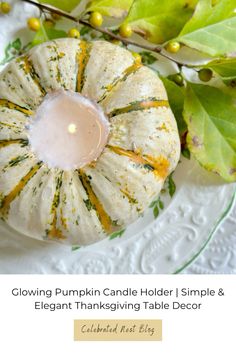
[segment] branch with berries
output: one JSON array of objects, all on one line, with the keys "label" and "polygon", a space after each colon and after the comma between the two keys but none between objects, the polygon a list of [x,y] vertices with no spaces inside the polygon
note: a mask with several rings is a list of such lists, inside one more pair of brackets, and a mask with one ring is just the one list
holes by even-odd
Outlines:
[{"label": "branch with berries", "polygon": [[[185,64],[172,56],[177,53],[178,53],[181,47],[180,43],[176,41],[169,41],[164,47],[160,45],[151,45],[138,42],[130,39],[134,32],[129,24],[121,24],[118,29],[118,31],[112,31],[106,27],[102,27],[103,22],[103,18],[102,14],[96,11],[90,13],[88,19],[77,18],[72,15],[71,14],[47,4],[37,3],[31,0],[21,0],[39,8],[42,14],[50,14],[53,20],[57,20],[63,17],[71,20],[76,23],[87,27],[103,34],[108,38],[112,39],[115,44],[123,43],[126,46],[131,45],[156,53],[177,64],[180,68],[183,66],[189,67],[194,69],[194,65]],[[200,80],[206,82],[212,78],[212,73],[210,69],[201,69],[197,70]],[[41,25],[39,18],[30,18],[28,21],[28,27],[33,31],[38,31]],[[75,38],[80,38],[80,31],[76,28],[71,28],[68,32],[68,37]],[[179,73],[172,78],[178,84],[183,84],[183,78]]]},{"label": "branch with berries", "polygon": [[[161,78],[166,89],[170,106],[176,118],[182,143],[182,154],[189,159],[190,154],[196,158],[203,167],[218,174],[227,181],[236,181],[236,148],[235,143],[236,121],[236,94],[235,90],[236,82],[236,16],[235,1],[223,0],[211,2],[204,0],[194,2],[186,0],[176,0],[174,10],[171,1],[153,0],[151,8],[148,1],[142,0],[108,0],[104,3],[99,0],[92,0],[88,2],[86,7],[77,18],[69,12],[81,1],[61,2],[57,0],[49,0],[51,5],[31,0],[21,0],[40,9],[40,16],[29,18],[27,22],[28,28],[36,34],[28,46],[22,46],[20,39],[16,39],[6,45],[5,58],[0,64],[4,64],[12,59],[15,50],[19,56],[25,48],[53,39],[67,36],[72,38],[99,39],[105,39],[117,45],[130,46],[129,49],[138,51],[133,53],[137,60],[142,61],[146,65],[151,65],[154,70],[159,70],[158,64],[153,66],[160,56],[176,64],[176,73]],[[189,64],[177,54],[183,46],[187,47],[207,56],[208,61],[203,64]],[[59,24],[55,26],[56,22],[63,18],[67,19],[76,23],[66,32],[58,28]],[[104,26],[104,16],[121,18],[121,23],[115,26]],[[7,14],[11,11],[11,5],[6,2],[0,2],[0,13]],[[186,75],[186,68],[191,69],[191,75]],[[142,37],[142,41],[137,41],[137,35]],[[178,21],[173,23],[173,18],[178,18]]]},{"label": "branch with berries", "polygon": [[[21,0],[31,4],[39,8],[42,13],[47,13],[51,14],[52,18],[57,19],[63,17],[71,20],[76,23],[87,27],[103,34],[109,38],[115,41],[120,42],[127,46],[128,45],[132,45],[158,54],[174,62],[180,66],[184,65],[184,63],[179,61],[166,53],[166,51],[172,54],[177,53],[180,49],[180,43],[176,41],[171,41],[164,47],[160,45],[151,45],[142,43],[138,43],[135,41],[130,39],[134,32],[129,24],[121,24],[118,29],[118,31],[112,31],[106,27],[102,27],[103,21],[103,17],[100,12],[96,11],[90,13],[88,19],[77,18],[70,14],[60,9],[54,7],[47,4],[37,3],[31,0]],[[30,18],[28,21],[28,27],[34,31],[38,31],[40,27],[40,20],[37,18]],[[80,36],[80,31],[76,28],[71,28],[68,32],[68,37],[79,38]],[[163,49],[167,49],[164,53]]]}]

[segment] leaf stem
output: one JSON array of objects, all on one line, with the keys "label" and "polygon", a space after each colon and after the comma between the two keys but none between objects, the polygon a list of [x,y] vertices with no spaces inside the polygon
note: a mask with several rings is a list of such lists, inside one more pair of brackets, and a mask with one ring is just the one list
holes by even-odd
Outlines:
[{"label": "leaf stem", "polygon": [[41,27],[44,38],[45,36],[46,41],[50,40],[49,39],[44,27],[41,19],[40,18]]},{"label": "leaf stem", "polygon": [[126,45],[133,45],[152,52],[157,53],[162,56],[179,65],[180,66],[181,66],[185,65],[162,51],[163,47],[159,45],[157,46],[152,46],[147,44],[143,44],[137,43],[135,41],[122,37],[114,33],[110,30],[108,28],[96,27],[92,26],[90,23],[85,20],[81,19],[78,19],[69,13],[57,8],[50,5],[43,4],[41,3],[37,3],[31,0],[21,0],[35,6],[39,8],[40,10],[45,11],[52,13],[54,13],[71,20],[75,22],[88,27],[99,32],[107,35],[114,39],[118,40],[125,44]]}]

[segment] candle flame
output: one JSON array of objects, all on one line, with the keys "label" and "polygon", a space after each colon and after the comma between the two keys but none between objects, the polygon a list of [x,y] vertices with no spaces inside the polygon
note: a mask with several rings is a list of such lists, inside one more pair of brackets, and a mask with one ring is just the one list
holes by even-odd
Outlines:
[{"label": "candle flame", "polygon": [[74,134],[77,130],[77,128],[76,124],[72,123],[68,125],[68,131],[70,134]]}]

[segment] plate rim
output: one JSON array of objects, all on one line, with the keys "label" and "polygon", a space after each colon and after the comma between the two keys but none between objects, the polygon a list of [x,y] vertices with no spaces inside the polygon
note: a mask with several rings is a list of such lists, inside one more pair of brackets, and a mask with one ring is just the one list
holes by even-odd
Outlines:
[{"label": "plate rim", "polygon": [[193,255],[189,260],[184,262],[184,264],[178,267],[177,270],[169,274],[174,275],[179,274],[194,262],[202,253],[207,247],[208,245],[212,240],[217,230],[229,214],[233,208],[236,203],[236,187],[235,185],[234,190],[232,196],[228,205],[223,211],[219,218],[216,221],[212,229],[208,235],[206,240],[204,244],[201,246],[200,250]]}]

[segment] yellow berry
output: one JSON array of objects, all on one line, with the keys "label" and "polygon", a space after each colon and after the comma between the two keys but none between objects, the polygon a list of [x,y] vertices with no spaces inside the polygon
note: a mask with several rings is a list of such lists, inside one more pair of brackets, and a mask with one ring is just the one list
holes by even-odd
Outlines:
[{"label": "yellow berry", "polygon": [[93,39],[97,38],[97,33],[93,31],[90,33],[91,38]]},{"label": "yellow berry", "polygon": [[33,18],[29,18],[27,22],[29,29],[31,29],[33,31],[37,32],[40,28],[41,26],[39,18],[35,18],[31,17]]},{"label": "yellow berry", "polygon": [[78,38],[80,37],[80,33],[78,29],[76,28],[71,28],[68,32],[68,37],[74,38]]},{"label": "yellow berry", "polygon": [[55,21],[60,19],[62,17],[60,15],[54,12],[52,12],[51,15],[52,17]]},{"label": "yellow berry", "polygon": [[142,58],[140,54],[136,52],[132,52],[133,57],[135,58],[135,62],[138,64],[141,64],[142,62]]},{"label": "yellow berry", "polygon": [[180,49],[180,43],[175,41],[171,41],[173,42],[169,42],[166,47],[166,50],[171,53],[177,53]]},{"label": "yellow berry", "polygon": [[198,73],[198,76],[201,81],[206,82],[210,81],[212,78],[213,74],[211,70],[207,68],[203,68],[205,69],[201,69]]},{"label": "yellow berry", "polygon": [[50,28],[52,28],[55,24],[52,20],[48,19],[44,21],[44,23],[45,27]]},{"label": "yellow berry", "polygon": [[122,44],[122,42],[116,39],[114,39],[110,42],[113,43],[115,45],[121,46]]},{"label": "yellow berry", "polygon": [[177,85],[182,86],[184,82],[183,78],[181,74],[176,74],[173,76],[173,80]]},{"label": "yellow berry", "polygon": [[96,11],[94,12],[92,12],[89,19],[89,23],[94,27],[99,27],[101,26],[103,22],[103,18],[101,14],[102,13],[100,13]]},{"label": "yellow berry", "polygon": [[125,37],[126,37],[126,38],[131,36],[133,32],[131,26],[128,24],[122,24],[119,28],[119,32],[120,36]]},{"label": "yellow berry", "polygon": [[1,12],[5,14],[9,13],[11,10],[11,6],[10,4],[6,2],[2,2],[0,6]]}]

